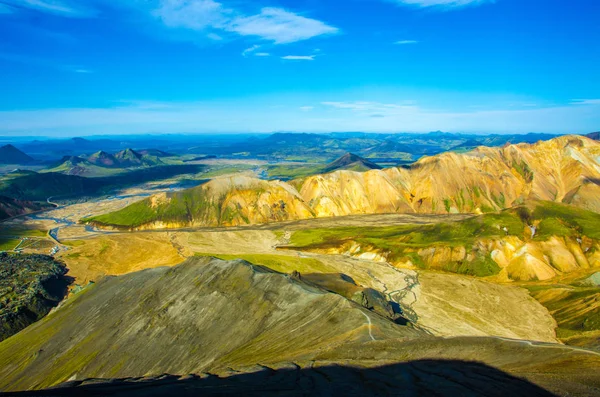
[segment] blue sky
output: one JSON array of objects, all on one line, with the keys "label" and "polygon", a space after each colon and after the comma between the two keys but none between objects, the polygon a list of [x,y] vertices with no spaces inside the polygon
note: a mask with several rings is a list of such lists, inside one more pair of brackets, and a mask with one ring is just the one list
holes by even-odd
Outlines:
[{"label": "blue sky", "polygon": [[0,0],[0,135],[86,135],[95,134],[305,131],[425,132],[434,130],[483,133],[547,132],[558,133],[581,133],[600,130],[600,28],[600,1],[589,0],[219,0]]}]

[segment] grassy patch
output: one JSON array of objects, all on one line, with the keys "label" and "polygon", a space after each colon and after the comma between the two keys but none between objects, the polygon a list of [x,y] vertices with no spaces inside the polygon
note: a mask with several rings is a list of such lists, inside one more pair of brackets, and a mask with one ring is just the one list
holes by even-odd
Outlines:
[{"label": "grassy patch", "polygon": [[47,231],[38,229],[25,228],[21,227],[9,227],[0,229],[0,237],[5,236],[12,236],[33,237],[44,237],[47,235]]},{"label": "grassy patch", "polygon": [[378,227],[351,227],[324,229],[313,229],[296,231],[292,236],[291,242],[294,246],[302,248],[307,247],[317,247],[321,245],[325,246],[350,240],[380,247],[391,248],[399,246],[408,247],[427,247],[431,245],[442,244],[446,246],[459,246],[474,242],[477,238],[486,237],[495,237],[507,234],[501,229],[506,226],[510,233],[522,234],[522,224],[518,223],[513,216],[501,214],[493,214],[468,219],[464,221],[449,223],[441,223],[429,225],[409,225]]},{"label": "grassy patch", "polygon": [[89,218],[82,220],[85,222],[91,221],[103,224],[121,226],[127,226],[134,227],[156,220],[157,215],[157,211],[151,207],[149,199],[146,199],[141,201],[134,203],[123,209],[112,213]]},{"label": "grassy patch", "polygon": [[302,178],[321,173],[323,166],[299,165],[274,165],[267,167],[267,176],[272,179],[291,179]]},{"label": "grassy patch", "polygon": [[302,273],[327,273],[336,272],[334,269],[313,258],[304,258],[291,256],[267,254],[246,254],[240,255],[220,254],[198,253],[195,256],[207,256],[214,257],[225,260],[230,260],[241,259],[256,265],[261,265],[282,273],[290,273],[294,271],[298,271]]},{"label": "grassy patch", "polygon": [[232,166],[216,167],[212,167],[206,172],[202,173],[202,177],[208,179],[213,178],[224,175],[237,173],[253,169],[255,166],[247,164],[237,164],[239,165]]},{"label": "grassy patch", "polygon": [[456,262],[448,262],[443,268],[443,270],[455,273],[481,277],[485,277],[495,275],[499,273],[501,269],[488,255],[484,256],[476,256],[474,260],[470,262],[466,261]]},{"label": "grassy patch", "polygon": [[62,244],[71,247],[79,247],[84,245],[87,243],[83,240],[70,240],[66,241],[62,241]]},{"label": "grassy patch", "polygon": [[532,213],[533,218],[541,220],[540,226],[538,234],[538,238],[543,239],[553,235],[562,236],[570,236],[575,233],[580,234],[596,239],[600,239],[600,214],[571,206],[550,202],[543,202],[536,206]]},{"label": "grassy patch", "polygon": [[12,250],[18,245],[21,240],[19,239],[8,239],[0,238],[0,251],[8,251]]}]

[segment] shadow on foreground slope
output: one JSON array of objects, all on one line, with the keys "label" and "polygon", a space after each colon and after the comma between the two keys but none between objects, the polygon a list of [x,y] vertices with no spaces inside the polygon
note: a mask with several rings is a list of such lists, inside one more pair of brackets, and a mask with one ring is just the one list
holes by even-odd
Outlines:
[{"label": "shadow on foreground slope", "polygon": [[289,368],[276,369],[259,367],[256,372],[236,374],[223,378],[208,374],[182,376],[164,375],[152,378],[92,379],[70,382],[51,389],[36,391],[0,394],[4,396],[105,396],[161,396],[165,395],[182,396],[376,396],[384,395],[417,396],[549,396],[553,394],[525,380],[517,378],[487,365],[467,361],[422,360],[367,369],[339,366],[326,366],[301,369],[290,363]]}]

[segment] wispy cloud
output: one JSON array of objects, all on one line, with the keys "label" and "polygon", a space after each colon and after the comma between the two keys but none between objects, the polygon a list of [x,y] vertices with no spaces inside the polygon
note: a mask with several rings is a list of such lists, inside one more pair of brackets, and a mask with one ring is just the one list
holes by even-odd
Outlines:
[{"label": "wispy cloud", "polygon": [[78,2],[67,2],[60,0],[3,0],[4,4],[12,8],[12,10],[25,9],[33,10],[72,18],[85,18],[94,16],[96,13],[94,9],[83,6]]},{"label": "wispy cloud", "polygon": [[210,0],[198,0],[194,1],[180,0],[161,0],[159,7],[153,10],[151,13],[161,20],[167,27],[186,28],[196,30],[203,30],[212,27],[220,27],[224,25],[228,22],[228,14],[232,14],[233,10],[227,9],[220,3]]},{"label": "wispy cloud", "polygon": [[260,48],[260,45],[254,45],[242,51],[242,56],[246,57]]},{"label": "wispy cloud", "polygon": [[209,33],[205,36],[211,40],[215,41],[219,41],[223,40],[223,37],[215,33],[211,32],[212,33]]},{"label": "wispy cloud", "polygon": [[315,55],[302,56],[296,55],[288,55],[286,56],[282,56],[281,59],[288,60],[311,61],[314,61],[315,59]]},{"label": "wispy cloud", "polygon": [[413,40],[399,40],[401,41],[397,41],[393,44],[400,45],[404,45],[415,44],[419,43],[419,41]]},{"label": "wispy cloud", "polygon": [[235,8],[231,8],[213,0],[161,0],[160,6],[152,11],[153,15],[160,19],[167,27],[184,28],[196,31],[213,30],[245,36],[253,36],[279,44],[291,43],[310,39],[318,36],[337,33],[338,29],[318,20],[299,15],[281,8],[266,7],[261,9],[260,14],[248,15]]},{"label": "wispy cloud", "polygon": [[496,0],[388,0],[402,5],[406,5],[420,7],[424,8],[428,7],[449,8],[455,8],[469,6],[481,5],[487,3],[494,3]]},{"label": "wispy cloud", "polygon": [[304,112],[312,111],[314,108],[314,106],[301,106],[299,109]]},{"label": "wispy cloud", "polygon": [[360,101],[356,102],[326,102],[328,101],[320,103],[323,105],[328,106],[339,109],[362,110],[367,110],[375,104],[372,102],[364,102]]},{"label": "wispy cloud", "polygon": [[255,56],[260,57],[267,57],[271,56],[271,54],[266,52],[258,52],[254,54]]},{"label": "wispy cloud", "polygon": [[600,99],[576,99],[572,100],[572,103],[576,105],[600,105]]},{"label": "wispy cloud", "polygon": [[244,36],[257,36],[263,39],[272,41],[277,44],[291,43],[300,41],[323,35],[337,33],[338,29],[317,20],[304,17],[282,9],[269,7],[261,10],[260,14],[234,18],[224,29],[234,32]]}]

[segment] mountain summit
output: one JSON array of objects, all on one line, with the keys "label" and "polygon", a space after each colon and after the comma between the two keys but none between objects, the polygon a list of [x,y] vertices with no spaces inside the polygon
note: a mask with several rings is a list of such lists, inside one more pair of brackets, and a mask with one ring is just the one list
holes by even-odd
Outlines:
[{"label": "mountain summit", "polygon": [[34,162],[35,160],[12,145],[8,143],[7,145],[0,147],[0,164],[26,164]]},{"label": "mountain summit", "polygon": [[383,168],[374,163],[355,154],[351,153],[346,153],[346,154],[334,161],[325,166],[322,171],[324,173],[340,170],[345,170],[358,171],[362,172],[374,169],[381,169]]}]

